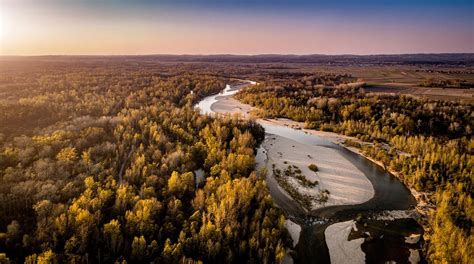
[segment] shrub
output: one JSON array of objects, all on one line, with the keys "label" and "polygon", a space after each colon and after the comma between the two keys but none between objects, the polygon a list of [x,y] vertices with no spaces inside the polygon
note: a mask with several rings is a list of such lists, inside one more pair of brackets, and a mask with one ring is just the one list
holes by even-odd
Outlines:
[{"label": "shrub", "polygon": [[308,167],[309,169],[315,172],[319,171],[318,170],[318,169],[317,165],[314,164],[310,164]]}]

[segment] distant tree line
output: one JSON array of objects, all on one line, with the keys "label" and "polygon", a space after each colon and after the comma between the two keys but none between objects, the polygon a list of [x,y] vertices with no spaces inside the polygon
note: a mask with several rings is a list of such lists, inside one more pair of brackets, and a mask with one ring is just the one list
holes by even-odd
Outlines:
[{"label": "distant tree line", "polygon": [[474,83],[459,79],[437,79],[431,78],[426,80],[425,80],[420,83],[419,86],[424,87],[445,88],[458,88],[467,89],[472,88],[474,87]]}]

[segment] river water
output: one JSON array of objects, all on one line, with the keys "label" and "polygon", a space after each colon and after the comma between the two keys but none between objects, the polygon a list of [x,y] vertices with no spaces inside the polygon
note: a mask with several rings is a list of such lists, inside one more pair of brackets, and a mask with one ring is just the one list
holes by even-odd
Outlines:
[{"label": "river water", "polygon": [[[312,146],[321,146],[335,149],[340,154],[366,175],[373,186],[375,193],[374,197],[367,202],[357,205],[348,205],[324,207],[310,212],[303,210],[299,204],[284,194],[273,177],[267,177],[267,184],[271,195],[275,203],[286,212],[287,217],[302,227],[299,240],[292,255],[295,263],[330,263],[330,256],[324,235],[324,230],[331,224],[355,219],[359,217],[363,219],[357,223],[358,232],[353,232],[349,237],[356,238],[367,237],[366,232],[370,235],[361,246],[362,250],[365,254],[366,263],[383,263],[391,261],[398,263],[409,263],[410,254],[421,249],[421,241],[414,244],[405,244],[405,238],[411,234],[424,232],[414,219],[378,220],[374,219],[376,215],[389,210],[406,210],[413,209],[416,204],[415,200],[408,189],[397,179],[381,167],[361,156],[343,147],[315,135],[308,134],[303,131],[284,126],[259,122],[265,128],[266,138],[276,135]],[[202,114],[215,114],[210,107],[221,98],[234,95],[242,86],[234,86],[228,85],[221,93],[204,98],[196,105],[200,110]],[[258,167],[267,167],[265,150],[260,146],[256,158]]]}]

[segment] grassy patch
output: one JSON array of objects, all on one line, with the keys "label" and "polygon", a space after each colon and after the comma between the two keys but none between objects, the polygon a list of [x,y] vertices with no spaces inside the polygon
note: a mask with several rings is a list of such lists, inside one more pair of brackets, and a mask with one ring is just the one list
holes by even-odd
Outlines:
[{"label": "grassy patch", "polygon": [[296,201],[302,206],[307,209],[311,209],[311,201],[318,198],[313,196],[305,194],[301,194],[297,189],[297,188],[290,184],[287,178],[282,175],[282,171],[278,168],[273,170],[274,175],[279,185]]},{"label": "grassy patch", "polygon": [[325,202],[328,198],[326,193],[321,193],[317,196],[305,194],[300,193],[297,188],[290,184],[287,177],[291,177],[296,179],[300,185],[307,188],[311,188],[315,187],[320,183],[317,181],[310,181],[303,175],[301,170],[297,166],[293,165],[288,165],[285,169],[281,170],[281,169],[273,167],[273,173],[279,185],[296,201],[306,208],[311,210],[311,201],[316,200],[320,202]]},{"label": "grassy patch", "polygon": [[362,147],[361,144],[353,140],[347,139],[342,143],[346,146],[360,148]]}]

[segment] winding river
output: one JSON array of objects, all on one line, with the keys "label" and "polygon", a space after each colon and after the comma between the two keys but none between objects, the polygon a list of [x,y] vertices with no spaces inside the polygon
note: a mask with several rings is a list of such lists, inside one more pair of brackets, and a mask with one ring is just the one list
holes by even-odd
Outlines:
[{"label": "winding river", "polygon": [[[365,255],[365,263],[381,263],[392,261],[399,263],[418,263],[419,256],[413,257],[414,252],[418,254],[422,242],[406,244],[405,238],[411,234],[423,232],[422,228],[411,218],[377,220],[376,216],[383,212],[395,210],[399,211],[413,209],[416,204],[415,200],[408,189],[395,177],[377,165],[363,157],[347,149],[321,137],[281,125],[270,124],[261,120],[257,120],[265,129],[267,139],[273,135],[277,135],[310,146],[319,146],[331,148],[350,162],[366,176],[374,188],[374,197],[364,203],[355,205],[343,205],[323,207],[312,211],[303,210],[299,204],[283,192],[274,177],[267,177],[267,183],[270,193],[276,204],[286,212],[287,218],[301,226],[301,232],[291,259],[296,263],[330,263],[330,254],[325,236],[325,231],[330,225],[356,219],[364,216],[365,220],[356,224],[355,232],[351,232],[349,239],[365,238],[361,248]],[[233,95],[246,85],[228,85],[221,93],[204,98],[196,105],[203,114],[215,114],[211,106],[219,100]],[[257,152],[257,166],[264,166],[268,167],[265,148],[260,147]]]}]

